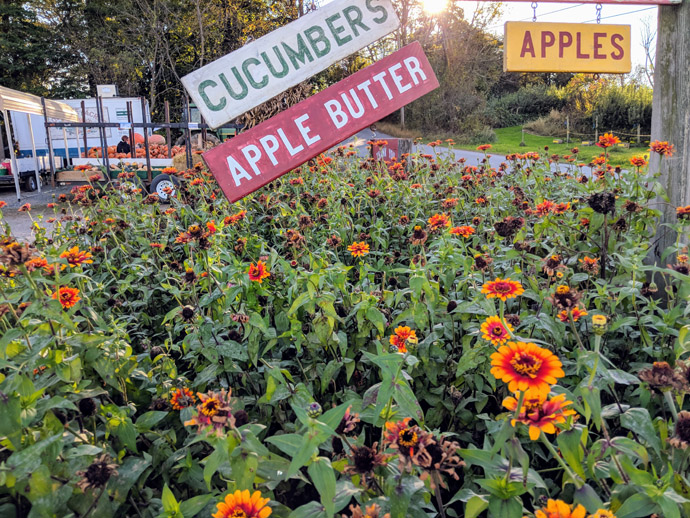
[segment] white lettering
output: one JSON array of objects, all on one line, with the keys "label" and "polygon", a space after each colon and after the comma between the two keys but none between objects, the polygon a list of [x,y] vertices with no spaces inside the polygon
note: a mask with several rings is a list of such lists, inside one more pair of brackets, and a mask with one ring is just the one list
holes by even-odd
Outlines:
[{"label": "white lettering", "polygon": [[420,81],[417,79],[417,75],[423,81],[427,79],[426,75],[422,69],[419,61],[415,56],[404,59],[404,63],[407,69],[410,74],[415,85],[419,84]]},{"label": "white lettering", "polygon": [[349,119],[348,119],[347,115],[343,112],[341,104],[336,100],[328,100],[324,105],[329,114],[332,121],[335,125],[338,130],[347,124]]},{"label": "white lettering", "polygon": [[300,145],[293,147],[286,136],[284,130],[281,128],[276,131],[285,145],[287,149],[291,156],[295,156],[298,153],[304,149],[304,146]]},{"label": "white lettering", "polygon": [[236,186],[239,187],[241,182],[241,179],[244,178],[250,181],[253,179],[246,170],[230,155],[227,159],[228,165]]},{"label": "white lettering", "polygon": [[396,71],[402,67],[402,63],[397,63],[388,69],[391,76],[399,92],[399,93],[403,93],[413,87],[411,84],[402,85],[402,77],[396,74]]},{"label": "white lettering", "polygon": [[392,94],[387,84],[386,83],[384,78],[387,72],[383,72],[378,74],[373,77],[374,80],[380,83],[390,101],[393,97]]},{"label": "white lettering", "polygon": [[310,127],[308,126],[304,126],[303,123],[310,118],[308,114],[305,114],[295,120],[295,123],[299,131],[307,145],[310,146],[315,143],[321,140],[320,134],[313,137],[309,137]]},{"label": "white lettering", "polygon": [[[275,153],[279,148],[279,143],[276,137],[270,134],[269,134],[259,140],[265,152],[274,166],[278,165],[278,161],[275,157]],[[274,145],[271,146],[270,147],[269,143]]]},{"label": "white lettering", "polygon": [[248,145],[242,148],[242,152],[247,161],[256,176],[261,175],[261,172],[257,166],[257,162],[261,159],[262,153],[256,145]]},{"label": "white lettering", "polygon": [[371,86],[371,81],[367,80],[366,81],[360,84],[357,88],[362,91],[364,91],[373,108],[375,109],[378,107],[378,103],[376,101],[369,88],[370,84]]},{"label": "white lettering", "polygon": [[352,117],[356,119],[360,118],[364,115],[365,111],[362,104],[359,99],[354,89],[350,89],[350,93],[359,111],[355,112],[351,103],[346,93],[340,94],[348,110]]}]

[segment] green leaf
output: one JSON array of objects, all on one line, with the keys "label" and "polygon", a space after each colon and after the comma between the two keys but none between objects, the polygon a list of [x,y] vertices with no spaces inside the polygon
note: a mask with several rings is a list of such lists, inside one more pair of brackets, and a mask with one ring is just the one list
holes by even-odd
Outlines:
[{"label": "green leaf", "polygon": [[168,415],[168,412],[162,411],[150,411],[143,414],[138,418],[136,422],[136,426],[140,431],[149,430],[151,429]]},{"label": "green leaf", "polygon": [[207,494],[205,495],[200,495],[187,500],[180,503],[179,509],[184,518],[192,518],[202,511],[213,498],[214,500],[214,495]]},{"label": "green leaf", "polygon": [[175,514],[180,510],[180,506],[176,499],[175,499],[174,495],[166,483],[163,489],[161,499],[163,506],[164,511],[168,513]]},{"label": "green leaf", "polygon": [[215,448],[213,453],[206,458],[203,471],[203,477],[208,489],[211,490],[211,480],[213,476],[217,471],[220,465],[227,460],[227,452],[222,445]]},{"label": "green leaf", "polygon": [[571,468],[584,480],[586,479],[585,471],[582,462],[584,458],[584,451],[581,446],[582,429],[574,428],[574,429],[562,432],[557,437],[557,442],[563,457]]},{"label": "green leaf", "polygon": [[417,420],[423,427],[424,415],[420,405],[414,393],[405,379],[399,379],[393,391],[393,398],[403,412],[402,417],[411,417]]},{"label": "green leaf", "polygon": [[659,509],[651,498],[645,494],[641,493],[638,493],[627,499],[619,509],[614,511],[616,518],[646,518]]},{"label": "green leaf", "polygon": [[318,457],[308,468],[308,472],[314,485],[319,493],[321,501],[326,511],[327,516],[332,516],[335,512],[336,482],[335,473],[328,458]]},{"label": "green leaf", "polygon": [[384,315],[375,307],[369,307],[366,311],[366,317],[376,328],[382,337],[385,333],[386,321]]},{"label": "green leaf", "polygon": [[327,516],[321,503],[314,501],[312,501],[296,509],[291,513],[290,512],[289,518],[332,518]]},{"label": "green leaf", "polygon": [[484,497],[476,495],[470,498],[467,502],[465,509],[465,518],[476,518],[485,510],[489,507],[489,501]]},{"label": "green leaf", "polygon": [[574,501],[584,506],[589,513],[594,513],[599,509],[604,508],[604,503],[594,489],[588,484],[584,484],[583,486],[575,491],[574,497]]},{"label": "green leaf", "polygon": [[317,450],[317,448],[320,443],[319,435],[316,430],[309,430],[303,437],[300,447],[291,462],[288,471],[285,475],[286,480],[296,474],[302,467],[306,465]]},{"label": "green leaf", "polygon": [[643,408],[632,408],[624,412],[620,417],[621,425],[625,428],[634,432],[645,440],[658,454],[661,447],[660,441],[653,424],[648,411]]},{"label": "green leaf", "polygon": [[300,434],[284,434],[280,435],[277,435],[266,438],[265,441],[275,446],[290,457],[294,457],[297,453],[302,444],[303,438],[304,436]]}]

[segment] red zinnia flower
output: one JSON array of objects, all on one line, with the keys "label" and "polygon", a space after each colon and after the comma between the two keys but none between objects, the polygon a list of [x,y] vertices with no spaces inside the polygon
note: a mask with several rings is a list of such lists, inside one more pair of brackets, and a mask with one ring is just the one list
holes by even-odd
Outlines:
[{"label": "red zinnia flower", "polygon": [[509,278],[504,279],[496,278],[496,280],[485,283],[482,287],[481,293],[486,294],[487,299],[494,298],[498,298],[504,301],[510,298],[514,298],[525,292],[520,282],[513,281]]},{"label": "red zinnia flower", "polygon": [[637,167],[641,167],[646,166],[648,162],[647,162],[645,158],[641,156],[635,156],[630,159],[630,163],[635,166]]},{"label": "red zinnia flower", "polygon": [[451,228],[450,233],[451,234],[456,235],[460,235],[465,238],[467,238],[471,236],[471,235],[475,233],[475,229],[473,227],[469,226],[458,226],[460,227],[455,227]]},{"label": "red zinnia flower", "polygon": [[438,230],[444,227],[450,227],[451,223],[450,219],[448,215],[444,213],[437,213],[428,219],[428,223],[432,231]]},{"label": "red zinnia flower", "polygon": [[[574,410],[564,408],[573,403],[566,400],[566,395],[562,394],[547,400],[547,394],[539,394],[528,391],[525,396],[523,403],[518,415],[517,419],[512,419],[511,423],[514,427],[518,421],[529,427],[529,435],[531,440],[535,440],[539,439],[541,432],[549,434],[553,434],[557,432],[556,424],[561,424],[566,422],[567,417],[577,414]],[[518,401],[515,397],[508,397],[503,402],[504,407],[513,412],[517,409]],[[549,513],[548,517],[555,516]]]},{"label": "red zinnia flower", "polygon": [[416,344],[418,341],[416,334],[416,332],[409,327],[405,326],[399,326],[394,330],[394,334],[389,339],[390,344],[397,347],[399,353],[406,353],[407,349],[406,347],[407,343]]},{"label": "red zinnia flower", "polygon": [[260,283],[262,283],[264,279],[270,277],[270,273],[266,267],[266,265],[263,261],[259,260],[256,264],[251,263],[248,270],[248,273],[250,280]]},{"label": "red zinnia flower", "polygon": [[196,398],[194,394],[190,389],[186,388],[178,389],[173,390],[170,401],[173,409],[178,410],[194,405]]},{"label": "red zinnia flower", "polygon": [[650,144],[650,150],[664,156],[671,157],[674,151],[674,146],[666,141],[655,141]]},{"label": "red zinnia flower", "polygon": [[484,339],[491,342],[495,346],[504,344],[510,337],[509,331],[510,332],[514,331],[511,325],[507,323],[503,323],[499,316],[490,316],[481,325],[480,330]]},{"label": "red zinnia flower", "polygon": [[68,309],[74,306],[81,299],[79,296],[79,289],[62,286],[57,289],[57,291],[52,294],[52,298],[59,301],[64,309]]},{"label": "red zinnia flower", "polygon": [[[573,321],[577,322],[581,317],[588,315],[587,311],[585,309],[581,309],[578,307],[572,308],[572,313]],[[558,315],[559,319],[564,323],[569,321],[568,310],[562,310]]]},{"label": "red zinnia flower", "polygon": [[547,215],[551,212],[553,212],[556,205],[553,201],[545,200],[536,206],[535,210],[538,216],[543,217]]},{"label": "red zinnia flower", "polygon": [[31,204],[29,203],[27,203],[23,205],[17,210],[20,212],[29,212],[31,209]]},{"label": "red zinnia flower", "polygon": [[65,258],[71,267],[75,267],[82,264],[93,263],[92,256],[91,252],[81,251],[79,250],[78,245],[60,254],[60,258]]},{"label": "red zinnia flower", "polygon": [[206,226],[210,234],[213,234],[217,232],[217,228],[215,224],[215,220],[211,220],[206,223]]},{"label": "red zinnia flower", "polygon": [[251,494],[249,490],[241,491],[237,490],[233,493],[227,495],[223,501],[217,504],[218,511],[213,515],[213,518],[266,518],[271,515],[272,509],[266,505],[271,500],[268,498],[262,498],[261,494],[258,490]]},{"label": "red zinnia flower", "polygon": [[354,243],[348,246],[348,250],[353,257],[361,257],[370,253],[370,248],[368,244],[364,242],[352,242]]}]

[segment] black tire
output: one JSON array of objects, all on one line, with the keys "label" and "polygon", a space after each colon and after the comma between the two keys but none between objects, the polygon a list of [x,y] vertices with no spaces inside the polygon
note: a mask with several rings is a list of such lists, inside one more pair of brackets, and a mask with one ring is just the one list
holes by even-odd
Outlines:
[{"label": "black tire", "polygon": [[160,174],[154,178],[149,188],[149,192],[158,194],[160,202],[165,203],[169,203],[170,197],[163,189],[166,187],[172,187],[173,191],[172,195],[174,195],[178,187],[179,189],[180,182],[177,177],[165,174]]},{"label": "black tire", "polygon": [[35,174],[32,173],[25,178],[24,183],[24,190],[28,192],[33,192],[37,190],[38,188],[38,184],[36,180]]}]

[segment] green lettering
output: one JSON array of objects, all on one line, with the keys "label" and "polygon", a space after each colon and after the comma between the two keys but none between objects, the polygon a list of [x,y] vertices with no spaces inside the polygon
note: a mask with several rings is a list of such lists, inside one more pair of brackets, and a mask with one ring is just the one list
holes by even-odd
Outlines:
[{"label": "green lettering", "polygon": [[240,93],[235,93],[232,87],[224,74],[225,73],[218,74],[221,81],[232,98],[236,100],[240,100],[245,98],[248,93],[248,89],[246,84],[243,80],[241,76],[236,67],[232,67],[232,71],[235,78],[239,84],[241,88]]},{"label": "green lettering", "polygon": [[384,23],[388,18],[388,14],[386,9],[382,6],[372,6],[374,0],[366,0],[366,8],[372,13],[376,13],[376,12],[380,13],[380,17],[372,19],[375,23],[380,24]]},{"label": "green lettering", "polygon": [[257,58],[250,57],[244,61],[242,65],[242,69],[251,86],[256,89],[260,89],[264,87],[268,84],[269,80],[269,76],[265,75],[261,81],[257,82],[253,77],[248,69],[250,65],[256,66],[262,64]]},{"label": "green lettering", "polygon": [[333,22],[339,18],[340,18],[340,13],[336,13],[336,14],[326,18],[326,23],[339,47],[352,40],[352,36],[348,36],[344,38],[342,38],[338,35],[346,30],[343,26],[334,26]]},{"label": "green lettering", "polygon": [[343,13],[347,21],[355,36],[358,37],[359,33],[357,29],[357,26],[361,27],[365,32],[370,30],[362,21],[363,15],[361,11],[358,7],[354,6],[349,6],[343,9]]},{"label": "green lettering", "polygon": [[[322,28],[318,26],[313,26],[303,31],[312,48],[317,57],[322,57],[328,54],[331,49],[331,45]],[[319,50],[318,42],[323,44],[323,48]],[[315,34],[319,36],[314,37]]]},{"label": "green lettering", "polygon": [[309,50],[300,33],[297,36],[298,50],[296,51],[290,47],[284,42],[281,43],[288,57],[292,63],[295,69],[298,70],[299,66],[298,62],[302,64],[306,64],[307,58],[310,62],[314,59]]},{"label": "green lettering", "polygon": [[261,56],[264,62],[273,76],[280,79],[286,76],[289,71],[289,67],[285,60],[280,52],[279,47],[273,45],[273,50],[278,58],[279,61],[283,69],[279,72],[276,71],[266,53],[262,51]]},{"label": "green lettering", "polygon": [[222,97],[218,104],[213,104],[210,100],[208,96],[205,91],[207,87],[214,87],[218,86],[216,82],[212,80],[203,80],[199,85],[198,90],[201,97],[204,102],[209,109],[213,111],[220,111],[225,107],[227,103],[225,97]]}]

